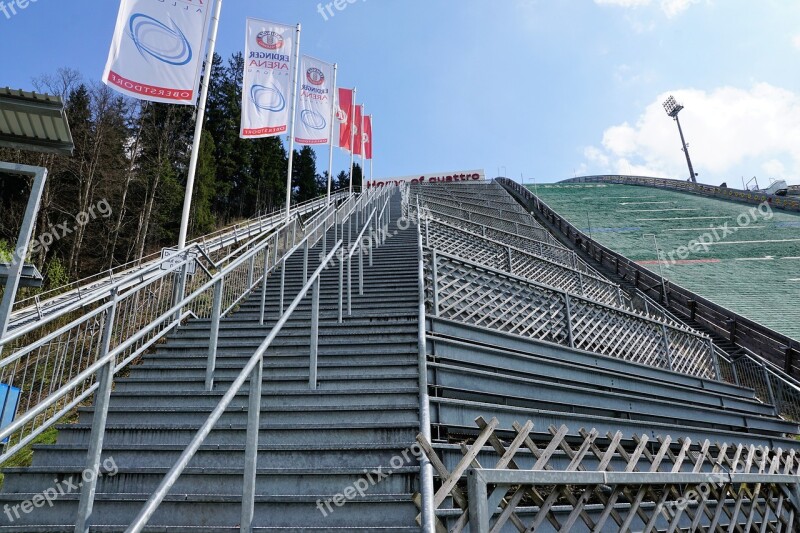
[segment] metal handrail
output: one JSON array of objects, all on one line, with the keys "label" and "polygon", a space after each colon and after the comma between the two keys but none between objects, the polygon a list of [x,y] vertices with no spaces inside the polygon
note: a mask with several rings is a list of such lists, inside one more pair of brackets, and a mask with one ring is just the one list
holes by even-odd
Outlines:
[{"label": "metal handrail", "polygon": [[[431,439],[430,406],[428,387],[427,352],[427,328],[425,292],[425,260],[420,220],[420,211],[417,203],[417,220],[418,270],[418,360],[419,386],[420,422],[420,433],[429,443]],[[425,532],[435,531],[435,521],[433,479],[433,472],[432,465],[427,455],[423,454],[420,459],[420,478],[422,505],[422,527]],[[408,191],[404,193],[403,201],[407,209],[408,197]]]},{"label": "metal handrail", "polygon": [[[74,287],[76,292],[75,298],[77,302],[97,301],[98,298],[106,298],[111,292],[116,278],[125,278],[150,272],[163,261],[159,254],[152,254],[101,273],[17,302],[15,306],[17,309],[12,315],[18,322],[21,316],[27,314],[32,317],[42,318],[48,304],[55,304],[67,297],[71,291],[64,291],[65,288]],[[240,234],[252,235],[254,227],[260,234],[263,234],[265,224],[269,225],[266,231],[270,231],[285,220],[285,209],[236,224],[190,241],[188,247],[203,251],[209,256],[214,252],[238,243]],[[311,212],[327,205],[327,197],[323,196],[294,205],[292,211],[296,214]],[[336,202],[347,193],[342,189],[332,194],[331,199]],[[56,291],[59,293],[46,300],[42,297]],[[109,283],[103,283],[106,279]]]},{"label": "metal handrail", "polygon": [[[342,266],[345,260],[343,235],[309,278],[304,278],[304,286],[277,322],[267,337],[250,359],[176,463],[170,470],[127,531],[135,533],[143,529],[177,480],[249,377],[250,383],[247,435],[241,530],[250,532],[254,511],[255,484],[261,400],[263,361],[264,354],[307,294],[313,288],[312,304],[311,349],[309,361],[309,387],[316,390],[319,316],[319,300],[321,288],[321,275],[328,267],[338,252],[340,269],[339,284],[339,315],[342,315]],[[389,201],[390,189],[385,189],[382,193],[368,196],[362,196],[349,212],[348,220],[360,208],[385,196],[384,212]],[[347,256],[348,263],[352,261],[353,254],[363,246],[363,235],[367,228],[372,229],[371,222],[376,219],[374,207],[369,217],[365,222],[356,246],[352,246]],[[285,272],[286,259],[296,252],[302,243],[306,250],[312,234],[308,234],[303,242],[297,244],[286,254],[281,262],[282,276]],[[326,228],[331,216],[337,221],[338,215],[335,211],[322,218],[322,227]],[[212,324],[212,348],[215,353],[217,323],[216,329]],[[210,353],[208,371],[212,373],[215,363]],[[207,378],[207,387],[210,382]]]},{"label": "metal handrail", "polygon": [[[259,426],[263,363],[264,355],[272,343],[301,302],[313,287],[316,310],[318,314],[318,304],[320,276],[336,254],[342,247],[344,241],[340,239],[326,257],[279,319],[266,338],[248,361],[233,383],[171,469],[126,531],[128,533],[137,533],[143,530],[159,506],[204,442],[249,377],[250,385],[246,453],[245,489],[255,486],[257,446]],[[240,526],[242,531],[249,531],[251,526],[254,502],[254,491],[249,490],[249,502],[243,497],[243,519]],[[312,346],[314,346],[313,338],[319,334],[312,326]],[[313,353],[310,358],[313,365],[314,359]],[[254,399],[258,402],[254,406]]]},{"label": "metal handrail", "polygon": [[[279,234],[292,239],[291,253],[312,239],[318,239],[329,228],[335,207],[330,205],[319,215],[312,217],[306,228],[305,237],[298,243],[294,238],[296,218],[268,235],[253,238],[216,264],[195,243],[178,261],[148,275],[138,271],[114,282],[110,298],[94,298],[90,301],[76,302],[34,324],[28,324],[0,340],[0,345],[8,354],[0,363],[0,379],[23,390],[24,403],[19,406],[19,417],[2,431],[5,446],[0,461],[8,459],[81,402],[99,389],[94,379],[99,369],[104,371],[110,358],[119,358],[109,372],[112,376],[178,326],[181,321],[191,317],[226,314],[263,278],[270,274],[267,262],[270,250],[277,258]],[[187,297],[175,280],[179,279],[195,253],[205,257],[212,269],[201,268],[204,280],[195,279]],[[231,281],[225,292],[233,297],[233,304],[222,311],[223,281],[228,276]],[[263,275],[258,276],[255,258],[264,257]],[[36,332],[45,328],[53,329],[36,338]],[[118,310],[124,318],[115,323],[114,317]],[[54,322],[62,319],[67,322],[63,325]],[[107,364],[97,366],[102,359]],[[96,358],[98,352],[105,357]]]}]

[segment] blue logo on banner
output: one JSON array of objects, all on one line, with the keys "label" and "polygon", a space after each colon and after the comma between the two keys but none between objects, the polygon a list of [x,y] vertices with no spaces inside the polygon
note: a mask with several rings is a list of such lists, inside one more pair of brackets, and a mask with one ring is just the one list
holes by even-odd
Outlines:
[{"label": "blue logo on banner", "polygon": [[284,110],[286,106],[286,99],[277,87],[268,87],[261,85],[253,85],[250,92],[252,101],[257,109],[272,112],[280,112]]},{"label": "blue logo on banner", "polygon": [[171,20],[172,28],[149,16],[138,13],[131,16],[129,23],[130,36],[142,56],[151,56],[167,64],[178,66],[187,65],[192,59],[193,55],[191,46],[181,29]]},{"label": "blue logo on banner", "polygon": [[323,115],[315,111],[311,110],[303,110],[301,113],[301,119],[304,124],[310,129],[317,130],[323,130],[327,126],[327,122]]}]

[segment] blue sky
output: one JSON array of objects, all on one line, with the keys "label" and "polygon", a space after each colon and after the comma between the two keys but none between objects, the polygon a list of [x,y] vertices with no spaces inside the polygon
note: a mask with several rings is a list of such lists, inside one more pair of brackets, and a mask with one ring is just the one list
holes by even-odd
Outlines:
[{"label": "blue sky", "polygon": [[[740,184],[740,176],[781,177],[800,184],[800,1],[783,0],[356,0],[325,20],[314,0],[224,0],[217,51],[226,57],[243,47],[245,16],[303,24],[302,52],[339,63],[341,85],[358,86],[360,99],[375,118],[376,177],[484,167],[492,177],[499,171],[515,178],[550,182],[582,174],[621,172],[683,178],[687,173],[675,125],[664,113],[659,103],[671,93],[687,107],[680,115],[701,182]],[[80,70],[88,82],[101,79],[119,3],[115,0],[32,0],[9,19],[0,12],[1,85],[31,90],[31,79],[67,66]],[[348,159],[339,152],[335,168],[344,168]],[[319,152],[320,167],[328,160],[325,148]]]}]

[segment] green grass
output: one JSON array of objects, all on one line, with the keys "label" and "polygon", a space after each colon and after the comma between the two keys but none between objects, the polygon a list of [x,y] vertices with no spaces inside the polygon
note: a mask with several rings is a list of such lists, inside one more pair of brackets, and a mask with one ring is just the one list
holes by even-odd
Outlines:
[{"label": "green grass", "polygon": [[[23,448],[1,465],[0,468],[28,467],[32,465],[34,453],[34,446],[39,445],[51,445],[57,443],[58,434],[57,425],[62,424],[75,423],[78,419],[77,408],[41,434],[29,444]],[[4,475],[0,472],[0,488],[2,488],[4,479]]]}]

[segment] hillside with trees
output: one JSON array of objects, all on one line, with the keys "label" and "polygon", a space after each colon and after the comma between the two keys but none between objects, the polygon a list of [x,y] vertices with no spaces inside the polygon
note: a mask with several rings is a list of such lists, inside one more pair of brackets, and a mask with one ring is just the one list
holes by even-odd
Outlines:
[{"label": "hillside with trees", "polygon": [[[194,126],[194,107],[148,103],[123,97],[100,82],[85,80],[79,72],[66,68],[33,80],[34,90],[63,97],[76,147],[72,158],[0,149],[0,160],[47,167],[49,174],[37,220],[36,235],[60,226],[76,229],[56,240],[48,249],[38,248],[28,259],[45,273],[48,289],[134,261],[167,246],[176,245]],[[192,238],[248,218],[280,209],[284,205],[286,194],[287,149],[282,138],[247,140],[239,139],[243,66],[242,54],[234,54],[227,62],[215,55],[204,131],[201,142],[189,233]],[[16,240],[30,187],[24,180],[10,177],[0,180],[0,258],[9,257],[11,244]],[[318,196],[326,191],[327,172],[318,172],[315,151],[307,146],[295,151],[293,175],[293,201],[304,201]],[[110,216],[95,216],[85,225],[76,224],[79,213],[86,212],[103,200],[110,209]],[[332,188],[349,187],[347,171],[339,172]],[[361,185],[361,168],[354,172],[356,188]]]}]

